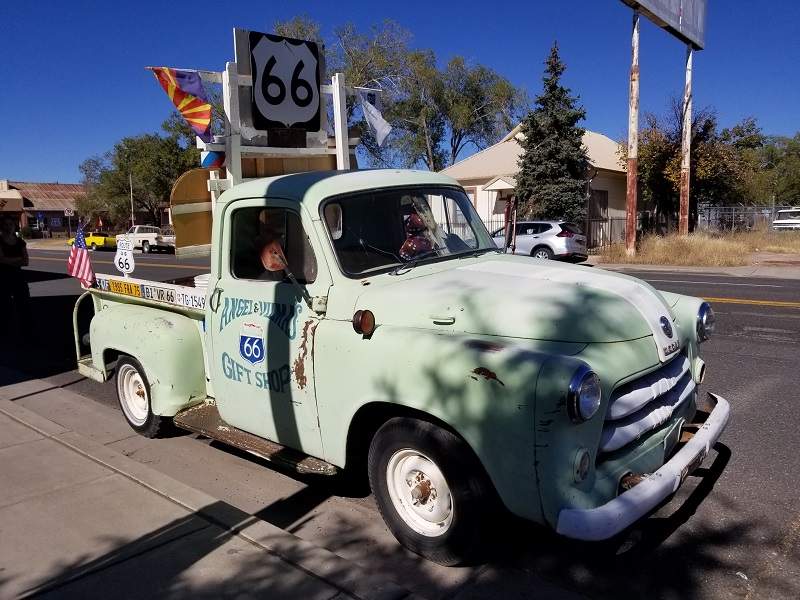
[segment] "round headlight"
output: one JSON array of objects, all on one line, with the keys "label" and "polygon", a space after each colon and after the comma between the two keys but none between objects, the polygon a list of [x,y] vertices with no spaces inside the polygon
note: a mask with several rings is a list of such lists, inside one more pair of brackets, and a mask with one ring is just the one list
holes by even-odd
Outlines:
[{"label": "round headlight", "polygon": [[698,342],[702,342],[708,340],[714,332],[715,326],[715,317],[714,312],[710,305],[706,302],[703,302],[700,307],[698,312],[696,329]]},{"label": "round headlight", "polygon": [[571,419],[575,422],[582,422],[586,421],[595,415],[600,406],[602,395],[600,381],[598,376],[586,366],[582,366],[573,376],[569,386],[568,395],[568,408]]}]

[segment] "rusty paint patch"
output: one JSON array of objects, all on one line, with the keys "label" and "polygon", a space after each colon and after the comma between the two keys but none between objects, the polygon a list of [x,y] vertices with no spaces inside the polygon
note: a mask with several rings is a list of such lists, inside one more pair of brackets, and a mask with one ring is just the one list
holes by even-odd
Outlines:
[{"label": "rusty paint patch", "polygon": [[292,370],[299,388],[304,389],[307,384],[307,377],[305,373],[305,361],[308,354],[308,338],[310,334],[312,338],[312,360],[313,358],[313,335],[317,325],[313,320],[307,320],[304,324],[301,336],[301,342],[298,355],[293,364]]},{"label": "rusty paint patch", "polygon": [[485,367],[477,367],[471,372],[477,375],[484,377],[487,381],[492,380],[497,381],[500,385],[504,386],[505,384],[497,377],[496,373],[492,371]]}]

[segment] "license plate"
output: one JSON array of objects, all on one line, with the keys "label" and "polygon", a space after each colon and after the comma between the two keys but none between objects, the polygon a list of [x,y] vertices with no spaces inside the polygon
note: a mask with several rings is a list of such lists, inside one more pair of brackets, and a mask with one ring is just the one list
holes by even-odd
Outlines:
[{"label": "license plate", "polygon": [[681,483],[683,483],[688,476],[697,468],[701,465],[706,456],[706,450],[702,450],[681,472]]},{"label": "license plate", "polygon": [[113,292],[136,297],[141,297],[141,289],[140,285],[117,280],[109,280],[109,290]]}]

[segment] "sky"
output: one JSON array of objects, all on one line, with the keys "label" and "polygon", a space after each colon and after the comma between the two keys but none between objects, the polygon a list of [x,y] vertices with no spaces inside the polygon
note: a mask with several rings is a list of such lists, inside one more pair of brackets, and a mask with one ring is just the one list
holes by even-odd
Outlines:
[{"label": "sky", "polygon": [[[279,0],[207,2],[115,1],[2,1],[0,21],[0,177],[13,180],[79,182],[78,165],[87,157],[110,150],[121,137],[157,131],[172,107],[146,65],[223,70],[225,61],[233,60],[233,27],[269,32],[276,21],[304,13],[321,24],[325,36],[348,21],[363,29],[390,18],[412,33],[409,44],[415,48],[432,48],[442,64],[455,54],[492,68],[534,97],[540,90],[543,62],[552,43],[557,40],[567,68],[563,81],[579,96],[588,114],[584,126],[619,140],[626,136],[631,10],[618,0],[534,0],[511,2],[423,2],[297,1]],[[694,107],[714,107],[722,128],[754,115],[766,134],[794,135],[800,128],[800,1],[709,0],[705,49],[694,56]],[[664,114],[671,98],[683,94],[685,45],[643,18],[641,28],[641,110]]]}]

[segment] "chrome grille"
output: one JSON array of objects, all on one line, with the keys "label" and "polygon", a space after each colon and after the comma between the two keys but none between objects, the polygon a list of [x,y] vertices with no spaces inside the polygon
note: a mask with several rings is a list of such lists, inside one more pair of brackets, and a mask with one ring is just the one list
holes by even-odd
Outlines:
[{"label": "chrome grille", "polygon": [[684,352],[655,371],[617,388],[611,395],[601,438],[600,452],[614,452],[667,422],[678,408],[691,398],[696,387],[691,373],[690,362]]}]

